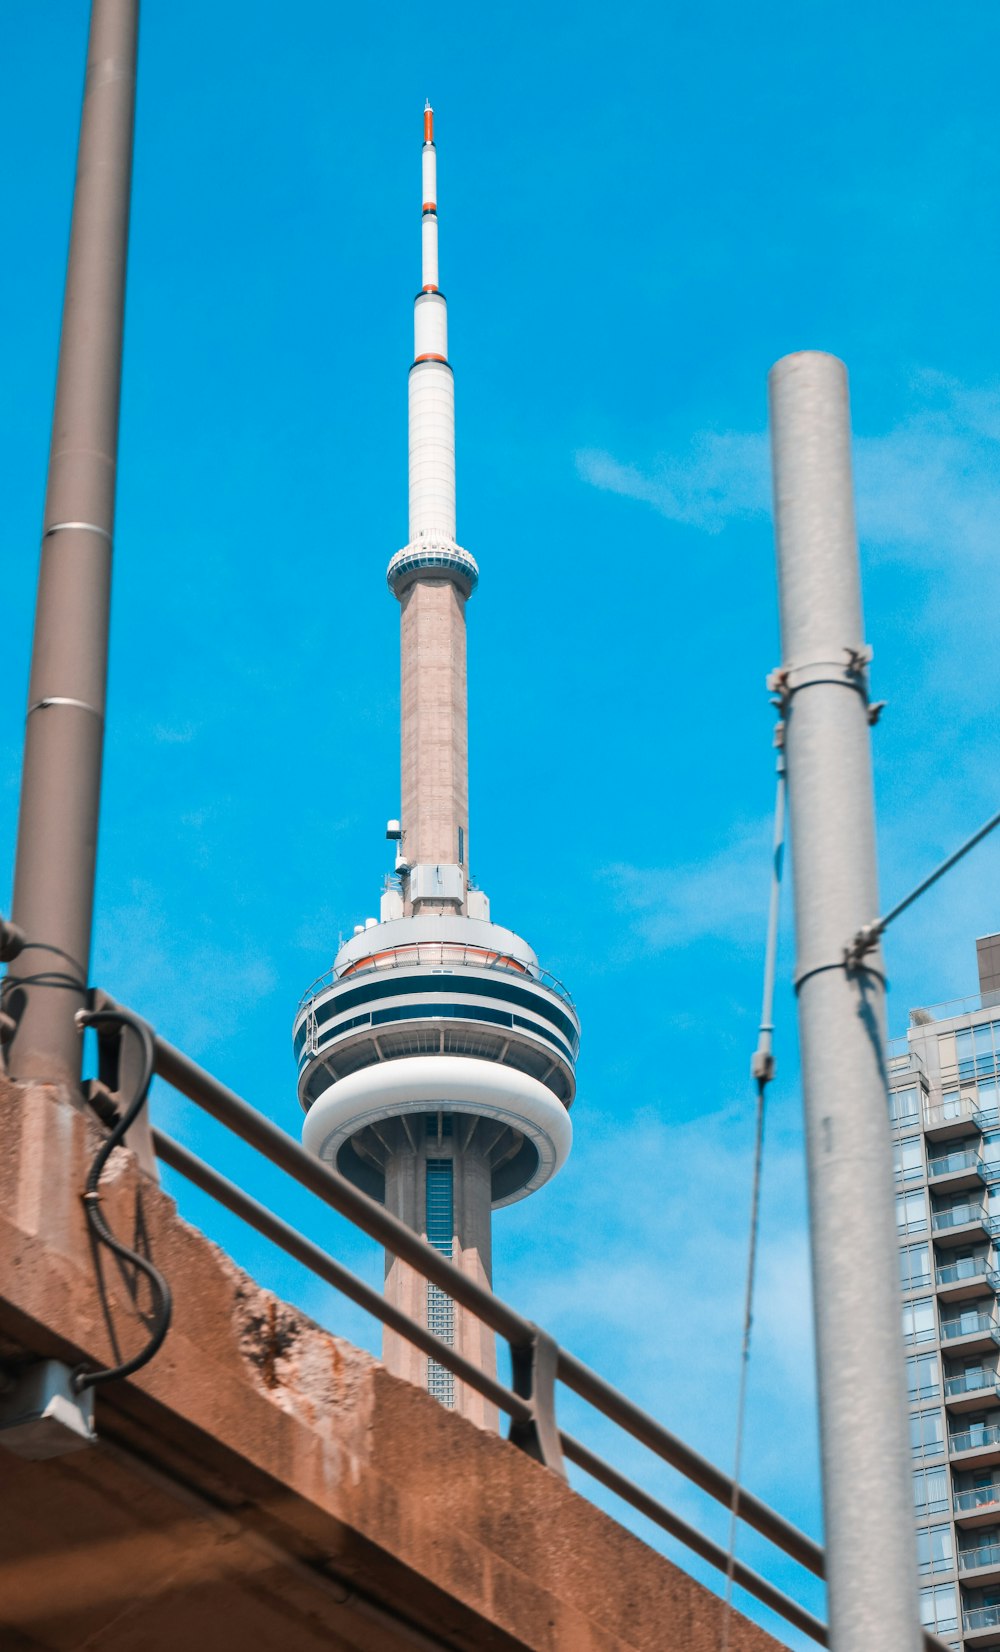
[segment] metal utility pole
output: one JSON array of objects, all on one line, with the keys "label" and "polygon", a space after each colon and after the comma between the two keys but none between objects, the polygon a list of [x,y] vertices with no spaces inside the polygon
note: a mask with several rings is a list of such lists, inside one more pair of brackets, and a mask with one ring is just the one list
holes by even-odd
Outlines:
[{"label": "metal utility pole", "polygon": [[7,1057],[11,1077],[79,1085],[80,1035],[72,1018],[83,1002],[89,967],[103,738],[125,281],[136,73],[138,0],[93,0],[52,432],[28,705],[12,917],[28,940],[5,984],[4,1010],[16,1022]]},{"label": "metal utility pole", "polygon": [[883,965],[877,949],[851,966],[844,956],[857,932],[878,915],[874,810],[869,738],[868,690],[851,473],[847,374],[842,362],[826,354],[804,351],[777,362],[769,380],[783,666],[773,680],[784,702],[797,944],[796,976],[807,1141],[831,1652],[918,1652],[922,1644],[904,1376],[892,1166],[884,1053],[886,1040]]}]

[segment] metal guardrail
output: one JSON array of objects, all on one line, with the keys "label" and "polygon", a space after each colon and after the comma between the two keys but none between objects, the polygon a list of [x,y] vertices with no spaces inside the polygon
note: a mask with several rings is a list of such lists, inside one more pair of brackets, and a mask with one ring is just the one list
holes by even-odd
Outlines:
[{"label": "metal guardrail", "polygon": [[981,1629],[1000,1627],[1000,1606],[994,1605],[989,1605],[980,1607],[968,1609],[963,1612],[963,1623],[966,1632]]},{"label": "metal guardrail", "polygon": [[558,977],[540,965],[526,963],[502,952],[465,943],[422,941],[394,947],[386,946],[375,962],[363,958],[338,970],[334,965],[313,981],[298,1003],[295,1020],[319,994],[344,980],[361,978],[377,971],[406,968],[425,963],[437,968],[467,967],[507,973],[543,987],[561,1000],[576,1015],[575,1004],[569,991]]},{"label": "metal guardrail", "polygon": [[965,1149],[951,1152],[943,1155],[928,1159],[927,1171],[929,1180],[967,1170],[975,1170],[985,1180],[985,1164],[976,1149]]},{"label": "metal guardrail", "polygon": [[1000,1566],[1000,1545],[993,1543],[987,1543],[971,1549],[959,1550],[958,1558],[960,1571],[964,1571],[981,1568],[987,1566]]},{"label": "metal guardrail", "polygon": [[992,1316],[986,1313],[966,1316],[969,1320],[974,1320],[974,1323],[963,1323],[963,1320],[943,1321],[941,1325],[941,1340],[945,1341],[986,1332],[990,1333],[994,1340],[1000,1343],[1000,1326]]},{"label": "metal guardrail", "polygon": [[931,1226],[933,1231],[942,1231],[976,1224],[980,1224],[988,1229],[991,1218],[985,1208],[971,1203],[949,1209],[931,1212]]},{"label": "metal guardrail", "polygon": [[949,1434],[949,1452],[964,1452],[1000,1444],[1000,1427],[993,1425],[985,1425],[973,1430],[966,1430]]},{"label": "metal guardrail", "polygon": [[961,1511],[1000,1505],[1000,1481],[987,1486],[979,1486],[956,1492],[953,1499],[955,1508]]},{"label": "metal guardrail", "polygon": [[[956,1018],[962,1015],[976,1013],[984,1009],[996,1007],[1000,1018],[1000,1006],[988,1003],[980,993],[928,1006],[915,1007],[909,1011],[910,1026],[920,1026],[943,1020]],[[991,994],[985,998],[993,998]]]},{"label": "metal guardrail", "polygon": [[[492,1378],[333,1259],[325,1251],[163,1131],[152,1129],[154,1147],[161,1160],[495,1405],[510,1418],[509,1440],[563,1478],[568,1459],[716,1569],[731,1572],[734,1583],[821,1645],[828,1645],[827,1627],[809,1611],[715,1543],[557,1425],[554,1386],[560,1381],[604,1416],[816,1576],[825,1576],[824,1548],[718,1469],[500,1298],[468,1276],[405,1225],[176,1048],[153,1033],[155,1073],[328,1205],[417,1271],[506,1340],[511,1353],[512,1385]],[[951,1652],[931,1631],[924,1631],[925,1652]],[[102,1009],[120,1008],[106,994],[96,993],[94,1002]],[[107,1050],[111,1062],[119,1060],[120,1048]]]},{"label": "metal guardrail", "polygon": [[958,1396],[965,1393],[990,1394],[1000,1399],[1000,1385],[997,1381],[997,1373],[993,1371],[978,1373],[967,1373],[945,1378],[944,1391],[946,1398]]},{"label": "metal guardrail", "polygon": [[[935,1268],[935,1277],[938,1287],[950,1284],[970,1283],[983,1279],[993,1285],[993,1277],[983,1258],[979,1265],[960,1262]],[[929,1275],[917,1280],[912,1288],[917,1288],[921,1285],[930,1283]]]}]

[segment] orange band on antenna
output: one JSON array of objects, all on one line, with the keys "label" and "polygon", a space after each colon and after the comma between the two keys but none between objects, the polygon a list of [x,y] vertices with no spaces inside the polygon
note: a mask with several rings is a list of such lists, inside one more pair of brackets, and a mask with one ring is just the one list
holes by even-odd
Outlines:
[{"label": "orange band on antenna", "polygon": [[433,111],[428,105],[425,109],[424,114],[424,143],[433,143]]}]

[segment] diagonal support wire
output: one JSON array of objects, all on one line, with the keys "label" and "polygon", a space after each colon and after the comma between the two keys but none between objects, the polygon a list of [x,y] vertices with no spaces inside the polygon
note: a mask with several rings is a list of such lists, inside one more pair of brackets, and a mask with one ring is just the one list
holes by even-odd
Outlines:
[{"label": "diagonal support wire", "polygon": [[[772,869],[766,943],[761,1017],[756,1048],[751,1061],[751,1073],[757,1088],[754,1156],[747,1269],[737,1409],[733,1480],[724,1596],[727,1608],[731,1608],[733,1587],[737,1569],[736,1548],[740,1503],[739,1477],[742,1463],[755,1285],[764,1136],[766,1089],[774,1075],[773,1034],[773,1013],[781,881],[784,857],[786,776],[783,750],[778,751],[772,855]],[[721,1652],[728,1652],[730,1617],[728,1610],[724,1618]]]},{"label": "diagonal support wire", "polygon": [[1000,810],[991,817],[886,914],[861,928],[845,951],[844,961],[849,970],[858,968],[867,954],[875,948],[886,928],[1000,824]]}]

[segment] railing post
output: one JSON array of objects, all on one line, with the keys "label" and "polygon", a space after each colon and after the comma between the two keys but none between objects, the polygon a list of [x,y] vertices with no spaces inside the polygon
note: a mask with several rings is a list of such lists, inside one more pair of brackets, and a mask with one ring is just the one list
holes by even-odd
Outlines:
[{"label": "railing post", "polygon": [[25,742],[12,917],[27,941],[4,985],[4,1010],[13,1022],[7,1064],[11,1077],[61,1083],[76,1091],[79,1081],[81,1035],[73,1016],[85,1003],[89,964],[103,738],[120,383],[136,66],[138,0],[93,0],[48,473]]},{"label": "railing post", "polygon": [[796,925],[796,968],[807,1146],[831,1652],[918,1652],[922,1642],[912,1498],[888,1107],[883,964],[877,950],[852,963],[847,953],[857,933],[878,914],[866,661],[852,492],[847,378],[843,363],[828,355],[806,351],[780,360],[770,375],[775,510],[783,663],[773,682],[784,704]]},{"label": "railing post", "polygon": [[511,1420],[508,1438],[519,1448],[564,1478],[566,1473],[555,1410],[555,1389],[558,1367],[559,1349],[553,1339],[537,1327],[533,1327],[531,1341],[511,1344],[512,1390],[531,1404],[533,1415],[530,1421]]}]

